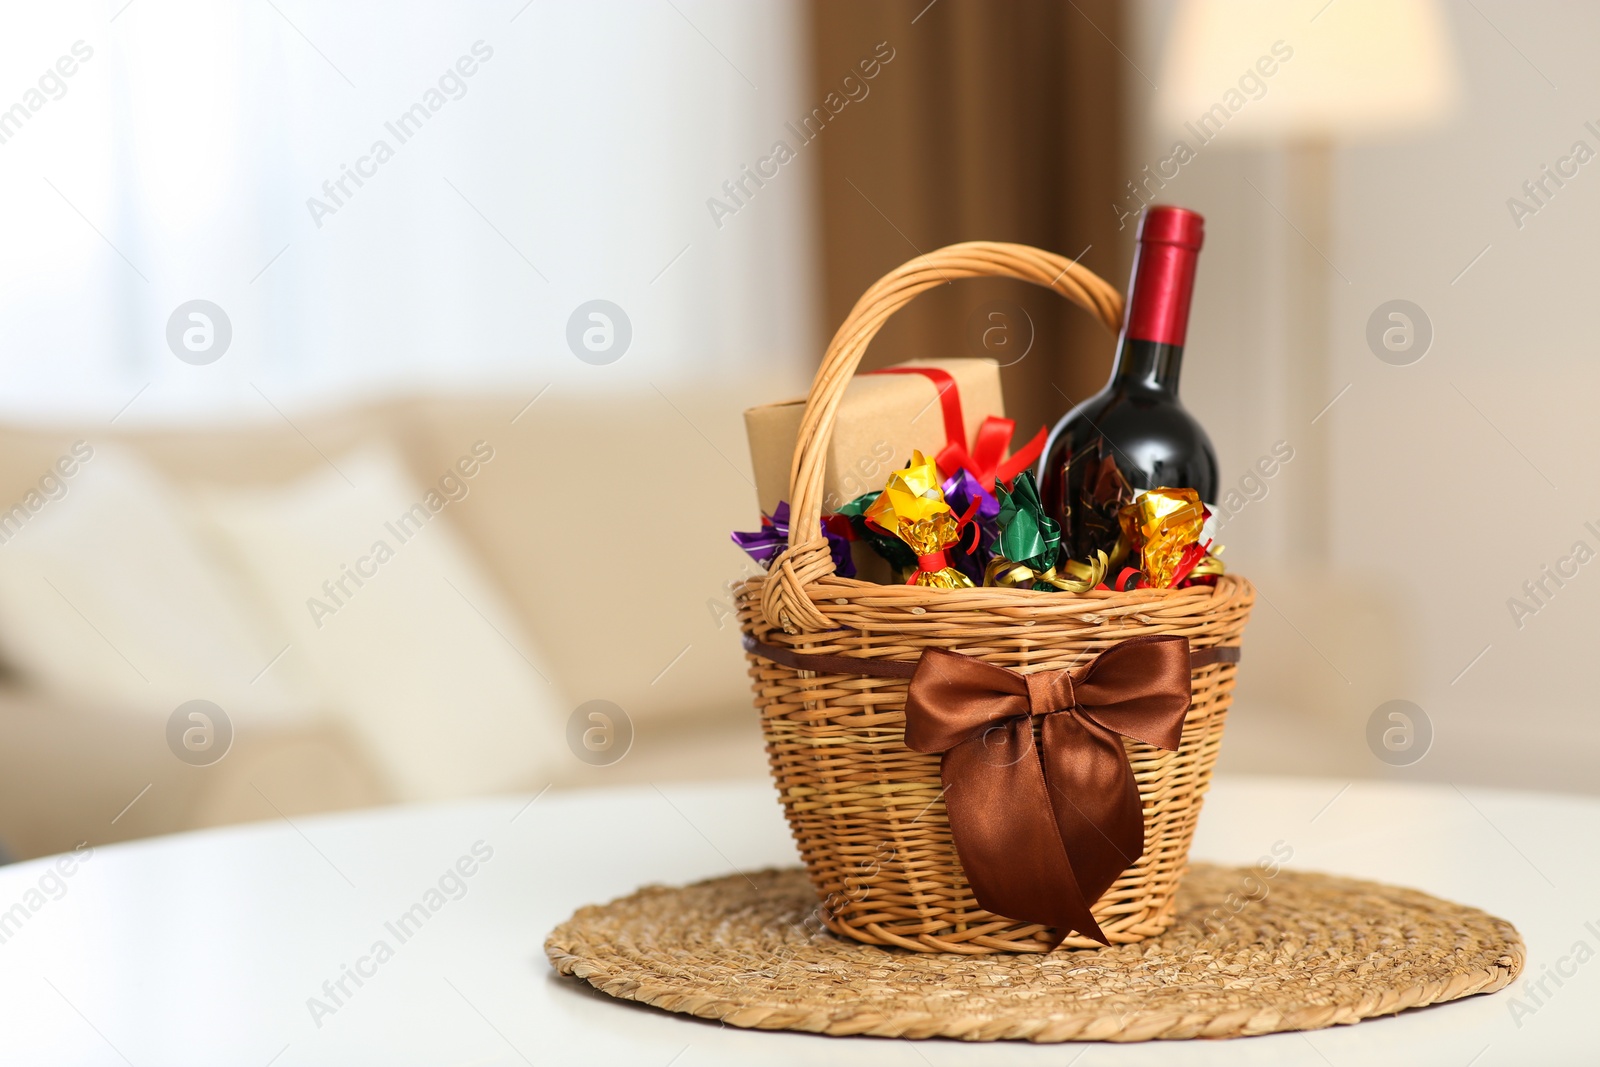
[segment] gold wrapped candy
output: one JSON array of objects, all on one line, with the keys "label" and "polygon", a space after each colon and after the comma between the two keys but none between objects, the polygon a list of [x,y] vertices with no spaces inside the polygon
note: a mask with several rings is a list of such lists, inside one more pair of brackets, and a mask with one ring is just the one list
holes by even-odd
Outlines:
[{"label": "gold wrapped candy", "polygon": [[1163,488],[1148,490],[1118,512],[1119,522],[1130,546],[1130,554],[1138,553],[1142,570],[1153,588],[1169,588],[1187,574],[1194,561],[1205,555],[1205,547],[1199,544],[1206,516],[1206,510],[1194,489]]},{"label": "gold wrapped candy", "polygon": [[1066,592],[1081,593],[1095,589],[1104,579],[1109,566],[1108,558],[1105,552],[1097,550],[1094,562],[1071,560],[1038,572],[1026,564],[1016,563],[1001,556],[993,557],[986,568],[985,585],[1010,588],[1038,589],[1041,584]]},{"label": "gold wrapped candy", "polygon": [[949,564],[945,552],[960,541],[961,523],[945,500],[935,463],[914,450],[910,466],[892,474],[885,489],[867,509],[864,516],[871,524],[902,539],[918,557],[917,569],[908,584],[937,588],[963,588],[972,586],[972,580]]}]

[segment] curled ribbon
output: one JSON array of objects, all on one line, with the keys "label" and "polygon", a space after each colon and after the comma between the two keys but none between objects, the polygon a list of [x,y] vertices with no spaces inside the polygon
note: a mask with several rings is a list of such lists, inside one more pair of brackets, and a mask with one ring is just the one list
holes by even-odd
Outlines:
[{"label": "curled ribbon", "polygon": [[993,493],[997,481],[1009,486],[1018,473],[1032,466],[1041,454],[1047,440],[1047,431],[1043,426],[1028,443],[1008,458],[1004,452],[1014,435],[1016,424],[1014,420],[992,415],[987,416],[976,431],[970,453],[965,442],[965,423],[958,387],[953,376],[940,367],[888,367],[868,374],[915,374],[927,378],[937,389],[946,433],[946,445],[935,457],[938,469],[948,477],[963,468],[970,472],[988,492]]},{"label": "curled ribbon", "polygon": [[984,585],[1011,588],[1036,589],[1041,583],[1066,592],[1083,593],[1097,588],[1105,578],[1109,565],[1105,551],[1097,551],[1094,562],[1070,560],[1043,570],[1036,570],[1026,564],[1014,562],[1001,556],[994,557],[986,567]]},{"label": "curled ribbon", "polygon": [[[1110,944],[1089,909],[1144,850],[1144,819],[1136,781],[1120,738],[1127,737],[1167,750],[1177,749],[1190,700],[1191,657],[1185,636],[1155,636],[1130,639],[1110,648],[1084,667],[1024,674],[939,648],[924,651],[911,679],[905,711],[907,747],[926,753],[942,752],[941,773],[954,845],[980,906],[998,915],[1054,928],[1053,947],[1071,931]],[[1041,719],[1040,744],[1034,745],[1034,719]]]}]

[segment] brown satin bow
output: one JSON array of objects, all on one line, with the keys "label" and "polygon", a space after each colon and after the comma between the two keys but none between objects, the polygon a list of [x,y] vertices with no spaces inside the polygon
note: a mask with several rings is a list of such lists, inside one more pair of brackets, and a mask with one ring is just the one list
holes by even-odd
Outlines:
[{"label": "brown satin bow", "polygon": [[[905,709],[907,746],[920,752],[941,752],[946,805],[956,849],[979,904],[999,916],[1054,927],[1053,948],[1070,930],[1110,945],[1091,913],[1091,906],[1144,851],[1144,819],[1135,778],[1120,738],[1124,736],[1171,751],[1178,747],[1191,695],[1189,648],[1184,636],[1135,637],[1111,648],[1084,667],[1023,675],[955,652],[925,650],[911,680]],[[1040,746],[1034,744],[1033,718],[1042,717]]]}]

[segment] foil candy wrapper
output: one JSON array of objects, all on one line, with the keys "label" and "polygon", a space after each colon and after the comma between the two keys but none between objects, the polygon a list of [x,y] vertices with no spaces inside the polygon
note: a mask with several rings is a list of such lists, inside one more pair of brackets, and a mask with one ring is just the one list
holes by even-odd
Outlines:
[{"label": "foil candy wrapper", "polygon": [[1208,512],[1195,490],[1161,487],[1145,492],[1119,510],[1118,516],[1122,531],[1129,544],[1130,560],[1137,554],[1141,570],[1152,588],[1172,588],[1191,574],[1207,557],[1209,545],[1200,542]]},{"label": "foil candy wrapper", "polygon": [[946,552],[960,542],[965,517],[955,515],[945,497],[936,465],[919,451],[914,451],[910,466],[892,473],[885,488],[866,510],[864,517],[872,526],[901,538],[917,557],[917,567],[908,583],[935,588],[964,588],[973,586],[973,581],[950,563]]}]

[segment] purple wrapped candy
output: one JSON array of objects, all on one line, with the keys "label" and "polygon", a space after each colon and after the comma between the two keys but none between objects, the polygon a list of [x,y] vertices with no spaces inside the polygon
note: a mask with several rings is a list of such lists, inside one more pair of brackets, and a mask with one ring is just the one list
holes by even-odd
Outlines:
[{"label": "purple wrapped candy", "polygon": [[[771,563],[787,546],[790,522],[789,506],[786,501],[781,501],[771,516],[763,515],[760,529],[752,532],[733,531],[730,536],[737,545],[764,567],[770,567]],[[826,538],[838,577],[855,578],[856,572],[848,541],[823,520],[819,527]]]},{"label": "purple wrapped candy", "polygon": [[984,489],[981,483],[965,468],[960,468],[942,483],[942,488],[946,501],[957,516],[966,516],[976,500],[977,508],[971,515],[971,523],[976,529],[976,546],[970,554],[967,549],[973,547],[974,534],[964,530],[960,544],[947,552],[950,563],[978,585],[983,585],[986,565],[993,554],[993,547],[999,535],[998,520],[1000,505],[997,497]]}]

